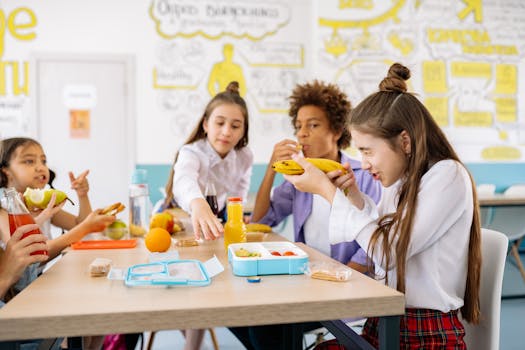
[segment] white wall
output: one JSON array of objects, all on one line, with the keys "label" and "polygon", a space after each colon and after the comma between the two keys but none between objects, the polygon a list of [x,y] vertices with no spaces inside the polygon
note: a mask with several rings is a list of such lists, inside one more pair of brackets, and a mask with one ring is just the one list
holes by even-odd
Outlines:
[{"label": "white wall", "polygon": [[[0,5],[5,24],[15,9],[26,8],[36,15],[37,24],[30,28],[15,28],[18,33],[36,33],[36,38],[29,40],[15,39],[7,27],[0,39],[0,78],[7,82],[7,91],[0,91],[0,137],[29,133],[30,100],[36,96],[15,95],[11,88],[13,77],[8,68],[3,76],[1,67],[12,62],[27,63],[32,52],[97,53],[127,53],[136,57],[136,162],[143,164],[169,163],[175,151],[185,139],[210,97],[206,84],[213,65],[223,60],[222,51],[224,44],[231,43],[235,48],[233,61],[241,67],[247,83],[247,99],[251,115],[251,144],[257,164],[267,162],[274,143],[286,136],[292,136],[286,112],[287,97],[294,83],[314,77],[338,83],[347,91],[354,104],[376,89],[376,85],[392,62],[401,61],[414,70],[410,88],[419,94],[452,140],[465,161],[500,161],[522,162],[525,157],[525,100],[518,98],[525,83],[525,12],[523,2],[510,0],[488,0],[481,2],[477,8],[462,1],[450,0],[384,2],[331,0],[287,0],[262,2],[253,0],[134,0],[81,1],[77,0],[4,0]],[[173,9],[215,7],[248,9],[263,8],[277,15],[242,17],[203,15],[199,18],[191,15],[171,16],[159,16],[159,9],[168,5]],[[153,70],[163,72],[160,87],[154,87]],[[335,39],[339,40],[339,46],[326,45]],[[194,19],[202,31],[196,35]],[[432,29],[440,35],[431,35]]]},{"label": "white wall", "polygon": [[[213,64],[222,60],[222,48],[225,43],[232,43],[235,48],[234,61],[242,66],[248,87],[247,101],[251,115],[251,146],[255,151],[257,162],[266,162],[272,149],[269,145],[291,134],[288,118],[284,114],[287,104],[286,97],[292,85],[303,79],[311,64],[309,55],[304,54],[304,62],[295,68],[278,67],[288,59],[271,56],[282,48],[289,48],[292,62],[301,51],[309,52],[308,44],[312,35],[308,23],[311,19],[311,7],[309,2],[299,0],[275,2],[274,7],[280,6],[284,20],[269,21],[268,28],[274,30],[275,34],[268,33],[263,40],[238,39],[226,34],[212,40],[199,35],[189,39],[182,38],[164,39],[158,31],[149,6],[155,5],[154,1],[98,0],[90,1],[64,0],[33,1],[29,0],[8,0],[1,3],[0,7],[6,18],[17,9],[24,8],[35,14],[37,25],[24,31],[37,33],[34,40],[16,40],[7,29],[4,38],[4,53],[0,60],[28,62],[31,54],[36,52],[53,53],[89,53],[132,54],[136,59],[136,143],[137,164],[170,163],[175,151],[182,143],[201,115],[210,97],[206,87],[209,73]],[[0,137],[30,133],[27,124],[31,96],[14,96],[11,90],[6,95],[0,97],[0,106],[3,101],[23,101],[23,107],[15,111],[0,110]],[[177,68],[186,70],[198,82],[194,88],[153,88],[153,69],[169,70]],[[276,76],[290,74],[289,86],[274,85],[272,90],[281,95],[279,103],[282,107],[278,112],[259,111],[266,106],[256,107],[261,88],[270,90],[275,82],[264,80],[273,77],[265,72],[270,72]],[[229,1],[200,1],[206,4],[236,4]],[[240,6],[253,6],[259,2],[239,1]],[[18,22],[23,23],[27,16],[18,15]],[[267,96],[265,101],[270,103],[276,98]],[[173,5],[183,1],[166,1]],[[256,55],[253,45],[258,45]],[[262,58],[260,62],[250,61]]]}]

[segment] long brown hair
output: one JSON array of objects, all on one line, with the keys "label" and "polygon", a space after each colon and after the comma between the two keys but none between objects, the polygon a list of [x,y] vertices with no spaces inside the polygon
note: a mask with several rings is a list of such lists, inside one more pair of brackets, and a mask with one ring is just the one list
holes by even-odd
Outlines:
[{"label": "long brown hair", "polygon": [[[369,256],[373,256],[376,244],[381,244],[384,262],[387,270],[392,266],[392,251],[395,251],[395,260],[397,283],[397,290],[405,292],[406,257],[411,236],[421,179],[433,163],[447,159],[452,159],[462,164],[448,140],[427,109],[413,94],[407,93],[406,81],[410,78],[410,70],[397,62],[390,67],[387,76],[379,85],[380,91],[369,96],[351,111],[350,127],[388,141],[393,150],[396,147],[394,141],[402,131],[406,131],[410,138],[411,146],[404,181],[399,190],[399,201],[396,211],[380,218],[378,226],[371,238],[368,249]],[[462,316],[467,322],[478,323],[480,314],[479,295],[481,261],[481,234],[479,209],[474,181],[469,173],[471,180],[474,206],[469,245],[468,269]],[[386,283],[388,283],[388,274],[386,274]]]},{"label": "long brown hair", "polygon": [[[214,97],[210,101],[207,105],[203,114],[199,121],[184,144],[185,145],[190,144],[207,137],[206,133],[203,126],[204,122],[208,120],[214,109],[221,105],[232,104],[239,106],[244,117],[244,132],[243,136],[235,146],[234,149],[240,149],[248,145],[249,118],[247,106],[245,100],[239,95],[239,84],[237,81],[233,81],[228,84],[225,91],[219,93]],[[175,155],[165,187],[166,196],[162,207],[167,208],[171,207],[173,202],[173,187],[174,167],[178,157],[178,151]]]}]

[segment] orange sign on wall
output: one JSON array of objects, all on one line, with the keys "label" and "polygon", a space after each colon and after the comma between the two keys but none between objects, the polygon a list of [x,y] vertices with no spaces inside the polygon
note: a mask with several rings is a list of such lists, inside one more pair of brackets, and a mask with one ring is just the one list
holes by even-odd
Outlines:
[{"label": "orange sign on wall", "polygon": [[90,138],[90,110],[70,110],[70,138]]}]

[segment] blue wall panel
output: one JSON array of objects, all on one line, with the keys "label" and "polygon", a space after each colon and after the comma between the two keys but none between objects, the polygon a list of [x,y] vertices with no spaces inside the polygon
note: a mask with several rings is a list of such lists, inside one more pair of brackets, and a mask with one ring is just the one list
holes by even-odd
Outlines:
[{"label": "blue wall panel", "polygon": [[[471,172],[477,184],[496,184],[496,192],[503,192],[509,185],[520,183],[525,183],[525,163],[469,163],[467,166]],[[153,203],[161,198],[161,192],[157,189],[164,186],[168,177],[170,166],[169,164],[154,164],[152,165],[137,165],[137,168],[146,169],[148,172],[148,181],[150,189],[150,196]],[[254,164],[250,188],[250,192],[257,192],[258,187],[262,180],[266,169],[266,164]],[[275,184],[282,182],[282,176],[278,175],[274,183]]]}]

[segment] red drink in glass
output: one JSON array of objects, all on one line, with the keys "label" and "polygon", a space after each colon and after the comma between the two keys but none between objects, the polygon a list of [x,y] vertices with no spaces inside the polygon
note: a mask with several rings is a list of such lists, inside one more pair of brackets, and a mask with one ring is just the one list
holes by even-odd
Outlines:
[{"label": "red drink in glass", "polygon": [[[28,224],[35,224],[33,217],[29,214],[24,213],[18,214],[13,214],[9,213],[8,215],[10,231],[11,236],[15,232],[18,227]],[[41,234],[40,230],[37,228],[26,233],[21,237],[24,238],[31,234]],[[47,250],[42,250],[40,251],[36,251],[30,254],[32,255],[48,255]]]}]

